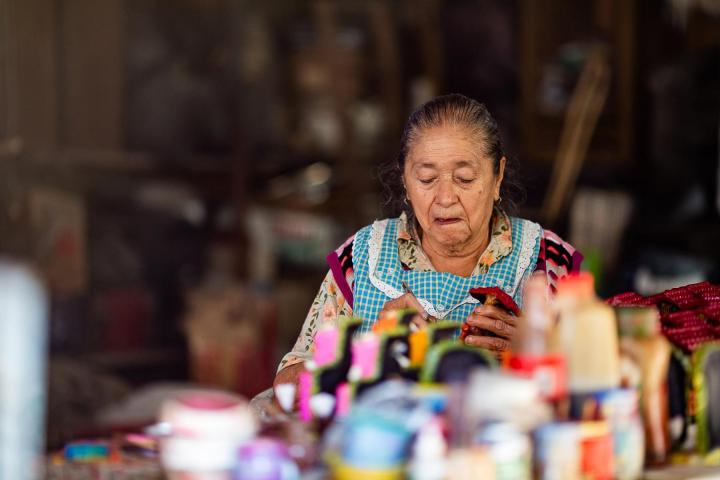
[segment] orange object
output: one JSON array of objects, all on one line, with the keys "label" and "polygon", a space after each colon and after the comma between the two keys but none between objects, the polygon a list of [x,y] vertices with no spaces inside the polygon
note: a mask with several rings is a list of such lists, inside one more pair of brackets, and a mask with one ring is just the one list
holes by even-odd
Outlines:
[{"label": "orange object", "polygon": [[422,329],[410,334],[409,338],[410,350],[410,363],[412,367],[421,367],[424,362],[429,342],[428,333],[427,329]]},{"label": "orange object", "polygon": [[392,330],[398,327],[398,320],[396,316],[391,316],[378,319],[372,326],[372,332],[378,334]]},{"label": "orange object", "polygon": [[613,439],[607,423],[603,421],[597,422],[585,422],[580,425],[581,445],[581,472],[584,478],[591,480],[610,480],[614,478],[614,470]]},{"label": "orange object", "polygon": [[558,280],[557,289],[558,296],[571,296],[576,297],[580,300],[585,300],[593,298],[595,294],[594,287],[594,278],[591,273],[584,271],[578,273],[569,275]]}]

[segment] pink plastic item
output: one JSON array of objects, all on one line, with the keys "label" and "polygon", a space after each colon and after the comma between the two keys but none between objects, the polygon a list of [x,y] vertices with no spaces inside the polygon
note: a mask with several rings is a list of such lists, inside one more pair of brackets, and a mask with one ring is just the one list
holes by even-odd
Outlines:
[{"label": "pink plastic item", "polygon": [[377,366],[377,360],[380,344],[380,337],[373,334],[367,334],[358,338],[353,342],[352,349],[352,369],[359,369],[361,379],[365,379],[372,378],[375,374]]},{"label": "pink plastic item", "polygon": [[351,405],[351,388],[349,382],[344,382],[337,387],[336,394],[336,418],[340,418],[345,416],[349,412]]},{"label": "pink plastic item", "polygon": [[300,373],[298,382],[299,386],[298,390],[299,398],[299,419],[304,422],[308,422],[312,420],[312,414],[310,406],[310,399],[312,395],[312,383],[313,381],[311,372],[304,371]]},{"label": "pink plastic item", "polygon": [[313,358],[317,366],[320,367],[327,365],[335,361],[337,356],[337,344],[339,336],[339,330],[332,326],[323,326],[316,333],[314,342],[315,350]]}]

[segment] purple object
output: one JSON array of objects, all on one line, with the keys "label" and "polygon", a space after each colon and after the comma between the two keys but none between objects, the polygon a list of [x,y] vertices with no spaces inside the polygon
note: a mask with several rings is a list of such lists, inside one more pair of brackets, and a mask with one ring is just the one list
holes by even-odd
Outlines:
[{"label": "purple object", "polygon": [[267,438],[259,438],[245,444],[239,449],[235,471],[234,480],[298,480],[300,471],[290,457],[287,446],[280,441]]}]

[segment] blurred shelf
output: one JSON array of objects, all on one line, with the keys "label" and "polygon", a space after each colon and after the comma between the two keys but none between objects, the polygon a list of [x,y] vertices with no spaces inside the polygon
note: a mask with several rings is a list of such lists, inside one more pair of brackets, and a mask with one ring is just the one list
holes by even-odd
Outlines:
[{"label": "blurred shelf", "polygon": [[720,467],[716,466],[700,465],[679,465],[649,470],[645,471],[642,478],[646,480],[701,480],[717,479],[720,474]]},{"label": "blurred shelf", "polygon": [[160,347],[153,349],[143,349],[123,351],[105,352],[97,352],[81,355],[78,359],[91,365],[110,370],[132,368],[136,368],[150,365],[155,366],[171,366],[184,363],[187,357],[187,351],[181,348],[167,347]]},{"label": "blurred shelf", "polygon": [[232,172],[234,159],[230,156],[198,155],[193,155],[176,158],[170,156],[140,152],[109,150],[64,148],[56,150],[40,150],[27,152],[26,156],[29,167],[49,169],[71,169],[76,173],[83,173],[94,172],[116,174],[147,175],[166,174],[184,176],[200,176],[227,175]]},{"label": "blurred shelf", "polygon": [[238,169],[239,161],[231,156],[195,155],[176,157],[157,155],[145,152],[118,151],[114,150],[61,148],[63,149],[27,150],[14,157],[0,157],[0,164],[11,171],[17,172],[29,184],[45,184],[57,186],[81,193],[97,192],[106,194],[114,191],[126,194],[133,191],[143,181],[175,183],[186,185],[206,197],[224,200],[232,199],[241,190],[236,186],[242,183],[242,172]]},{"label": "blurred shelf", "polygon": [[140,385],[156,381],[166,381],[170,380],[185,381],[189,378],[188,371],[188,353],[184,348],[172,347],[159,347],[157,348],[146,348],[129,351],[97,352],[76,355],[70,357],[93,368],[113,374],[134,385]]},{"label": "blurred shelf", "polygon": [[523,158],[533,163],[549,165],[555,160],[565,113],[549,114],[543,111],[538,102],[549,66],[554,66],[563,47],[571,45],[605,44],[609,50],[611,74],[610,93],[592,137],[587,157],[587,164],[615,166],[631,164],[633,160],[634,97],[635,81],[634,77],[636,21],[635,2],[620,0],[594,0],[590,2],[568,2],[560,0],[526,0],[521,3],[521,32],[520,45],[521,91],[522,98],[521,119],[524,139]]}]

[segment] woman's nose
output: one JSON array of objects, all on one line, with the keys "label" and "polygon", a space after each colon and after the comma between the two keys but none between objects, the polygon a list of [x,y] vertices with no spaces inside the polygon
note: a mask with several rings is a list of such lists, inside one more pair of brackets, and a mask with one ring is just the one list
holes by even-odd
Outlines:
[{"label": "woman's nose", "polygon": [[447,179],[441,179],[438,183],[438,188],[436,196],[436,202],[441,206],[449,206],[455,203],[457,196],[452,181]]}]

